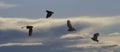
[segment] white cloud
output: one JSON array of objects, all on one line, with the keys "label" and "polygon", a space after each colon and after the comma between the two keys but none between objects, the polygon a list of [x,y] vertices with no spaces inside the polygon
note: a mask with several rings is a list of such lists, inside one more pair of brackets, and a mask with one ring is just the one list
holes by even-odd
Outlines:
[{"label": "white cloud", "polygon": [[17,27],[28,25],[32,25],[36,27],[36,28],[40,28],[47,27],[43,29],[54,27],[63,26],[61,25],[66,25],[66,23],[67,19],[70,19],[74,27],[76,24],[77,26],[84,25],[89,26],[87,27],[85,27],[84,31],[85,29],[88,30],[88,28],[90,29],[94,28],[110,26],[111,25],[112,27],[112,25],[120,22],[119,20],[119,16],[118,18],[107,18],[109,17],[103,18],[92,18],[88,17],[80,18],[79,17],[75,18],[67,18],[65,19],[66,18],[61,19],[63,18],[59,19],[60,18],[56,19],[58,18],[54,19],[34,19],[20,18],[8,18],[0,17],[1,22],[0,20],[2,28],[7,29],[11,28],[15,29],[16,28],[17,30]]},{"label": "white cloud", "polygon": [[42,45],[42,43],[3,43],[5,44],[0,44],[0,47],[9,46],[33,46],[38,45]]},{"label": "white cloud", "polygon": [[18,5],[5,2],[1,1],[0,2],[0,8],[10,8],[18,6]]},{"label": "white cloud", "polygon": [[[20,18],[8,18],[0,17],[0,31],[1,29],[0,41],[4,44],[0,44],[1,48],[3,46],[12,46],[16,45],[21,46],[37,45],[41,45],[41,43],[40,44],[36,42],[41,42],[45,45],[50,48],[54,50],[55,52],[63,50],[67,50],[69,52],[89,52],[87,51],[92,52],[111,52],[109,51],[113,52],[112,51],[117,48],[115,47],[120,47],[120,38],[119,32],[113,32],[108,34],[100,33],[100,38],[99,36],[100,43],[97,44],[97,43],[91,40],[91,38],[93,35],[93,33],[100,32],[95,30],[107,29],[111,26],[115,26],[120,25],[119,23],[120,23],[119,17],[114,16],[114,18],[112,17],[99,17],[95,18],[87,17],[78,17],[64,18],[44,19],[46,18],[40,19],[36,19]],[[33,35],[31,39],[25,39],[28,38],[27,35],[25,34],[23,34],[29,30],[23,29],[21,29],[22,26],[26,26],[27,25],[32,25],[34,26],[33,31],[34,29]],[[77,30],[76,32],[67,32],[67,28],[66,23],[67,19],[71,20],[72,24]],[[11,42],[25,42],[23,43],[9,43]],[[11,30],[15,30],[16,33],[14,35],[14,31],[9,31]],[[2,33],[2,31],[9,32],[7,33]],[[41,30],[37,32],[36,30]],[[21,31],[17,33],[16,31]],[[49,52],[52,50],[48,50]],[[8,43],[3,43],[6,42]],[[78,49],[80,50],[75,50]],[[98,51],[101,50],[103,51]],[[109,31],[111,31],[110,29]],[[8,40],[9,39],[11,40]]]}]

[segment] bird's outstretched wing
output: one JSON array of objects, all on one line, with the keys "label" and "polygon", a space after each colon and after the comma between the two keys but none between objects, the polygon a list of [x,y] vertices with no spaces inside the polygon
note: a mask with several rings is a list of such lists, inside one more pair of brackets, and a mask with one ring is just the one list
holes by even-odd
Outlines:
[{"label": "bird's outstretched wing", "polygon": [[70,20],[67,20],[67,26],[68,28],[72,28],[72,26]]},{"label": "bird's outstretched wing", "polygon": [[77,30],[73,27],[72,26],[70,20],[67,20],[67,23],[68,31],[74,31]]},{"label": "bird's outstretched wing", "polygon": [[95,33],[93,37],[93,38],[98,39],[99,33]]},{"label": "bird's outstretched wing", "polygon": [[46,18],[47,18],[51,17],[54,12],[47,10],[46,11],[47,13]]}]

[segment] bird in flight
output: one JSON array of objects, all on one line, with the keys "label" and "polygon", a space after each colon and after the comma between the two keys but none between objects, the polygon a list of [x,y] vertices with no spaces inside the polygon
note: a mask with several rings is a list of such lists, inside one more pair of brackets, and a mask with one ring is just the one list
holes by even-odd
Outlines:
[{"label": "bird in flight", "polygon": [[[33,26],[25,26],[27,30],[28,29],[29,29],[29,33],[28,34],[30,38],[32,35],[33,30]],[[25,27],[20,27],[23,28]]]},{"label": "bird in flight", "polygon": [[54,12],[47,10],[46,11],[47,13],[46,18],[48,18],[52,16],[53,13],[54,15]]},{"label": "bird in flight", "polygon": [[75,31],[77,30],[73,27],[72,26],[70,20],[67,20],[67,23],[68,31]]},{"label": "bird in flight", "polygon": [[97,33],[93,34],[93,37],[91,38],[92,40],[97,42],[98,44],[99,40],[98,39],[99,33]]}]

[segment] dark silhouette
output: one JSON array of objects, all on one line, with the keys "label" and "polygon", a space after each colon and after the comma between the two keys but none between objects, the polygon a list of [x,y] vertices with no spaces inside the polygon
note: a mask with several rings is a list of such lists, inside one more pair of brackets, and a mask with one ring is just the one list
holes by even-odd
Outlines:
[{"label": "dark silhouette", "polygon": [[98,44],[99,40],[98,39],[99,33],[95,33],[91,39],[94,41],[96,41]]},{"label": "dark silhouette", "polygon": [[67,23],[68,31],[75,31],[77,30],[73,27],[72,26],[70,20],[67,20]]},{"label": "dark silhouette", "polygon": [[30,38],[32,36],[33,26],[23,26],[25,27],[20,27],[22,28],[26,27],[26,29],[29,29],[29,34],[28,34]]},{"label": "dark silhouette", "polygon": [[29,29],[29,37],[33,36],[32,35],[33,30],[33,26],[26,26],[26,29]]},{"label": "dark silhouette", "polygon": [[47,10],[46,11],[47,13],[46,18],[48,18],[52,16],[53,13],[54,15],[54,12]]}]

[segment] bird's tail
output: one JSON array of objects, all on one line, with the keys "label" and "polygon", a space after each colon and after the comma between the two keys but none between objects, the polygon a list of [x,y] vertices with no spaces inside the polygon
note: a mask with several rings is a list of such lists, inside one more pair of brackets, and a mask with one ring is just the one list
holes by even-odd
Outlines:
[{"label": "bird's tail", "polygon": [[69,28],[68,31],[75,31],[77,30],[73,28]]}]

